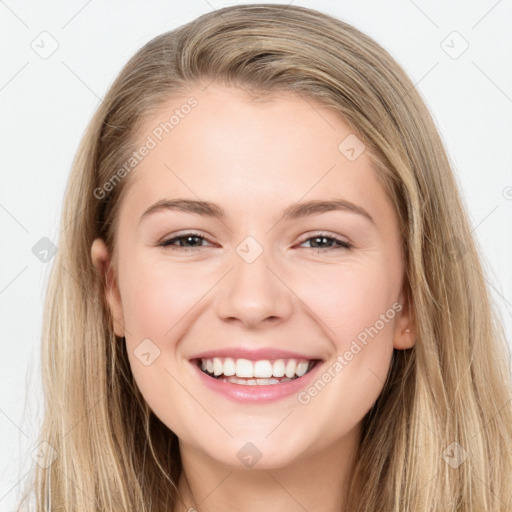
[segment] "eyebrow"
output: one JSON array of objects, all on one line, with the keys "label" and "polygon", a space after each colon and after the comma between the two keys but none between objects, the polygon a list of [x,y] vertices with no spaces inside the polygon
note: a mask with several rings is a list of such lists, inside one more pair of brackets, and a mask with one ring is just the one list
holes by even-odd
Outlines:
[{"label": "eyebrow", "polygon": [[[374,224],[375,222],[371,215],[361,207],[343,199],[335,199],[333,200],[312,200],[293,204],[283,210],[280,217],[284,220],[292,220],[308,216],[316,215],[332,211],[347,211],[361,215]],[[159,200],[148,208],[141,216],[139,223],[145,218],[159,211],[168,210],[181,211],[214,218],[225,219],[226,214],[223,208],[218,204],[210,201],[194,200],[178,198],[173,200],[165,199]]]}]

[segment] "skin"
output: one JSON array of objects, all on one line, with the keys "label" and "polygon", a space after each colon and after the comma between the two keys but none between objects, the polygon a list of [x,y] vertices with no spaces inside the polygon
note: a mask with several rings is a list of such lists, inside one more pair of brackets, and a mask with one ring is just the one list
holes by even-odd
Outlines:
[{"label": "skin", "polygon": [[[157,417],[178,435],[184,470],[178,485],[185,502],[175,506],[174,512],[193,506],[199,511],[273,511],[342,510],[359,440],[361,421],[382,391],[394,349],[408,349],[414,344],[415,330],[404,287],[404,269],[397,216],[364,151],[355,161],[349,161],[337,147],[353,130],[333,112],[315,102],[290,93],[275,94],[267,101],[254,101],[242,90],[214,84],[191,92],[199,104],[148,154],[127,179],[128,192],[120,207],[117,237],[118,260],[113,262],[102,240],[95,240],[90,250],[94,265],[109,276],[105,292],[118,336],[125,336],[132,371],[141,392]],[[188,358],[215,347],[276,347],[322,358],[326,369],[348,350],[352,341],[397,302],[404,307],[307,405],[299,404],[295,395],[268,404],[236,404],[201,384]],[[281,210],[301,200],[343,198],[365,209],[375,221],[349,211],[334,211],[278,223]],[[215,201],[227,211],[223,220],[168,209],[140,219],[143,212],[159,199],[179,197]],[[140,130],[140,142],[190,96],[185,94],[171,99]],[[248,235],[255,238],[264,252],[250,265],[235,250]],[[133,352],[148,337],[161,351],[150,366],[143,365]],[[250,440],[263,455],[251,470],[242,465],[236,454]],[[157,245],[189,230],[199,231],[206,240],[188,239],[175,242],[175,250]],[[338,248],[337,242],[317,240],[319,230],[354,245],[352,249]]]}]

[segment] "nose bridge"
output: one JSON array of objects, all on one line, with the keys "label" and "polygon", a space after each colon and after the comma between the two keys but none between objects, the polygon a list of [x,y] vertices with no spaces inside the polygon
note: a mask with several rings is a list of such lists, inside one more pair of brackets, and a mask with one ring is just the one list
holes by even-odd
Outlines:
[{"label": "nose bridge", "polygon": [[244,323],[254,325],[268,318],[273,317],[284,319],[290,314],[292,306],[290,292],[276,275],[275,265],[268,249],[263,247],[254,237],[248,235],[235,249],[232,260],[233,270],[227,276],[218,306],[218,315],[224,318],[236,317]]}]

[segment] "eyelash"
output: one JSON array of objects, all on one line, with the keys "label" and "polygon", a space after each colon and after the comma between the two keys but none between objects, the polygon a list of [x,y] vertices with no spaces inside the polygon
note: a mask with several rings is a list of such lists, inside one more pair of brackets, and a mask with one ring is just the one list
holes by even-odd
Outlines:
[{"label": "eyelash", "polygon": [[[319,248],[306,248],[318,252],[323,252],[335,250],[348,250],[353,248],[352,244],[333,236],[328,236],[328,234],[319,232],[319,233],[304,239],[299,242],[301,244],[315,238],[324,238],[338,243],[339,247]],[[205,246],[189,247],[183,247],[172,245],[172,243],[185,238],[192,237],[196,237],[202,240],[208,240],[197,232],[188,232],[164,241],[158,245],[172,250],[193,251],[201,248]]]}]

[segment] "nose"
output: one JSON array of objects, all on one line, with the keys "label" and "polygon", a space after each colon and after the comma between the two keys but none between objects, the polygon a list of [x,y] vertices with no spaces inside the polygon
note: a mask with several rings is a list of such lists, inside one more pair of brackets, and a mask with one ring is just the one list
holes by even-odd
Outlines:
[{"label": "nose", "polygon": [[222,320],[233,322],[240,321],[246,328],[255,329],[266,326],[270,322],[276,324],[290,318],[293,306],[293,293],[287,285],[274,264],[269,264],[265,250],[255,260],[249,263],[237,253],[234,254],[233,261],[234,267],[220,284],[221,288],[217,296],[217,314]]}]

